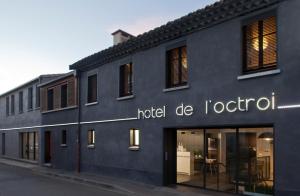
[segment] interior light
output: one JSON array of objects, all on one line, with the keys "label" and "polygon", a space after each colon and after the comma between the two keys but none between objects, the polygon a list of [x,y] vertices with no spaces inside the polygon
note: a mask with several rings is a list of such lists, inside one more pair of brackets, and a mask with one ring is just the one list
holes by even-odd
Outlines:
[{"label": "interior light", "polygon": [[263,139],[267,141],[272,141],[273,139],[273,133],[269,132],[265,132],[261,134],[260,134],[258,138]]},{"label": "interior light", "polygon": [[139,146],[139,130],[135,130],[134,135],[135,133],[135,145],[138,146]]},{"label": "interior light", "polygon": [[[255,38],[252,44],[253,48],[257,51],[259,51],[259,39],[257,38]],[[265,50],[268,46],[269,44],[267,38],[264,37],[263,40],[263,50]]]}]

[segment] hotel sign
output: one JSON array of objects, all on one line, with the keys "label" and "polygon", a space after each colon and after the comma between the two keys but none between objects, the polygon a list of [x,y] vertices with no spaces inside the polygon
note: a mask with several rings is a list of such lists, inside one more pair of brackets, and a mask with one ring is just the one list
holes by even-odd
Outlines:
[{"label": "hotel sign", "polygon": [[[206,115],[213,113],[218,114],[226,113],[245,112],[249,111],[250,109],[254,109],[259,111],[276,110],[275,95],[274,91],[269,97],[247,98],[238,97],[232,100],[222,101],[209,99],[204,101],[203,108],[202,112]],[[143,119],[166,118],[166,110],[167,106],[165,105],[161,107],[152,107],[145,109],[138,109],[138,119]],[[189,116],[193,115],[195,111],[193,105],[188,105],[181,103],[173,110],[177,116]]]}]

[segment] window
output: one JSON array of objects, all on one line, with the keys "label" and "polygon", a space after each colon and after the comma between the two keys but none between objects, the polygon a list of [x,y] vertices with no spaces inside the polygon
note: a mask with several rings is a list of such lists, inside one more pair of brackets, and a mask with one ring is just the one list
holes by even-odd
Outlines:
[{"label": "window", "polygon": [[120,73],[119,96],[121,97],[128,96],[133,94],[133,88],[132,90],[133,82],[133,67],[132,63],[128,63],[130,64],[127,64],[120,66]]},{"label": "window", "polygon": [[61,145],[65,145],[63,146],[67,145],[67,131],[66,130],[62,130],[62,134],[61,132],[62,136],[61,134],[62,138],[61,137],[62,141],[61,139]]},{"label": "window", "polygon": [[36,87],[36,108],[39,108],[40,106],[40,87]]},{"label": "window", "polygon": [[9,97],[6,97],[6,116],[9,116]]},{"label": "window", "polygon": [[272,16],[263,20],[260,20],[245,26],[244,27],[244,72],[253,72],[263,70],[267,70],[276,68],[277,60],[277,54],[276,21],[276,17]]},{"label": "window", "polygon": [[19,94],[19,113],[23,113],[23,91],[20,91]]},{"label": "window", "polygon": [[130,132],[130,145],[129,149],[139,149],[140,143],[140,131],[137,129],[131,129]]},{"label": "window", "polygon": [[48,89],[47,94],[47,110],[53,110],[54,108],[54,90],[52,89]]},{"label": "window", "polygon": [[28,89],[28,110],[32,110],[33,108],[33,88],[31,87],[29,88]]},{"label": "window", "polygon": [[68,86],[69,85],[65,84],[61,86],[61,108],[63,108],[67,107],[68,103],[67,104],[68,95],[67,97]]},{"label": "window", "polygon": [[11,114],[14,115],[15,111],[15,96],[13,95],[11,95]]},{"label": "window", "polygon": [[186,45],[181,47],[177,48],[167,51],[167,88],[182,86],[187,84],[188,74],[187,52],[187,50]]},{"label": "window", "polygon": [[33,160],[38,160],[38,151],[39,153],[38,146],[38,133],[36,132],[22,132],[21,134],[20,132],[21,152],[21,157],[22,159]]},{"label": "window", "polygon": [[94,146],[95,144],[95,130],[88,130],[88,146]]},{"label": "window", "polygon": [[95,74],[88,77],[88,103],[92,103],[97,102],[97,74]]}]

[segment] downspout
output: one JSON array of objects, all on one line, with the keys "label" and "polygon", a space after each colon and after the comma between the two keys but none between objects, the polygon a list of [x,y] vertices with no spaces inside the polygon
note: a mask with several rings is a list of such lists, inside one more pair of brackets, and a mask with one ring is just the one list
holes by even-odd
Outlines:
[{"label": "downspout", "polygon": [[77,122],[78,123],[77,126],[77,160],[76,159],[77,164],[76,169],[79,174],[81,171],[81,123],[80,125],[81,119],[81,100],[80,81],[80,71],[78,70],[76,70],[75,75],[76,73],[77,87],[77,103],[78,107]]}]

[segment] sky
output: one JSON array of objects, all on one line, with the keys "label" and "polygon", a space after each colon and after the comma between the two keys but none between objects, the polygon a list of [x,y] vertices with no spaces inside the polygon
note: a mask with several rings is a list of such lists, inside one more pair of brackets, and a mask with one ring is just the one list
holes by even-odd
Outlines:
[{"label": "sky", "polygon": [[0,94],[43,74],[63,73],[70,71],[68,66],[85,57],[111,46],[113,44],[111,33],[116,30],[121,29],[133,35],[137,35],[150,30],[205,6],[215,2],[216,0],[129,0],[28,0],[0,0]]}]

